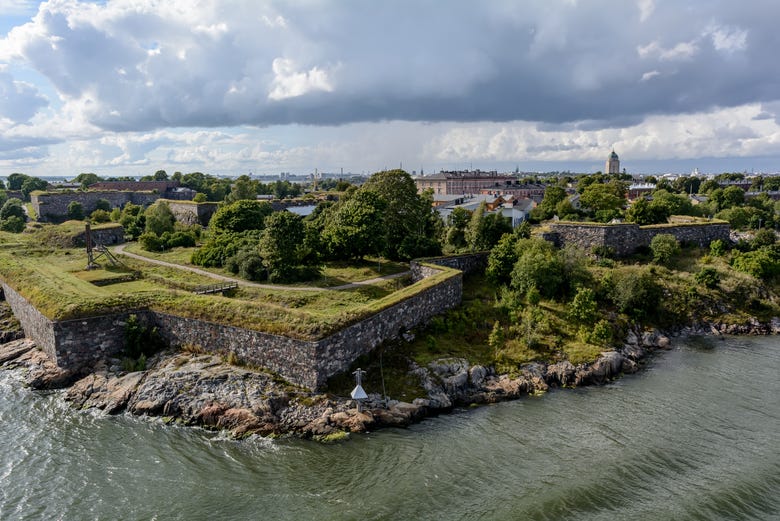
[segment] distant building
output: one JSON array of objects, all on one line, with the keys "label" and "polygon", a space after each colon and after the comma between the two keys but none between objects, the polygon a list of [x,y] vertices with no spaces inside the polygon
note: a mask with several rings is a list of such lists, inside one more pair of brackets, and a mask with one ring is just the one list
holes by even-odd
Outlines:
[{"label": "distant building", "polygon": [[613,149],[606,162],[605,167],[605,172],[603,173],[610,174],[620,174],[620,162],[618,156]]},{"label": "distant building", "polygon": [[479,170],[467,171],[442,171],[436,174],[425,176],[416,177],[415,182],[419,193],[431,188],[434,194],[449,195],[478,194],[487,191],[501,192],[506,188],[510,187],[517,182],[516,176],[509,174],[501,174],[496,171],[485,172]]},{"label": "distant building", "polygon": [[633,183],[628,187],[627,192],[627,200],[632,201],[637,198],[652,193],[656,188],[656,184],[652,183]]}]

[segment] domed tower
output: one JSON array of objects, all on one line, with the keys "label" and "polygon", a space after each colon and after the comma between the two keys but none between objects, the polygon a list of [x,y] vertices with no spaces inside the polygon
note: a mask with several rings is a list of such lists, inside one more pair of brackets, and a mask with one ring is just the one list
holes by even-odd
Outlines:
[{"label": "domed tower", "polygon": [[613,149],[606,162],[605,169],[604,173],[609,174],[620,174],[620,162],[618,156]]}]

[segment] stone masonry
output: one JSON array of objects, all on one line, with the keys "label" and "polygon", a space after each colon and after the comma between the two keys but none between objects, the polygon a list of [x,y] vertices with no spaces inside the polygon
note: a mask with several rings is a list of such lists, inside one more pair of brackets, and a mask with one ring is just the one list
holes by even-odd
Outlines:
[{"label": "stone masonry", "polygon": [[82,205],[84,214],[89,215],[95,210],[98,200],[103,199],[107,200],[112,208],[121,208],[128,202],[145,207],[150,205],[160,198],[160,194],[152,192],[116,191],[72,191],[68,192],[44,192],[31,194],[31,202],[40,222],[60,222],[67,219],[68,205],[74,201],[78,202]]},{"label": "stone masonry", "polygon": [[[408,298],[321,340],[307,341],[200,320],[185,318],[149,310],[140,310],[113,315],[65,321],[52,321],[40,313],[26,300],[3,282],[6,299],[22,325],[27,337],[32,338],[61,368],[75,370],[88,369],[98,361],[119,354],[124,347],[124,334],[127,317],[134,312],[147,326],[154,326],[171,346],[195,346],[210,352],[233,353],[241,360],[268,368],[294,383],[311,388],[321,387],[329,377],[347,369],[357,357],[369,352],[386,340],[396,338],[404,332],[459,304],[462,296],[462,272],[453,272],[437,284],[413,294]],[[423,277],[441,272],[434,267],[426,266],[415,271]]]},{"label": "stone masonry", "polygon": [[729,224],[724,222],[699,223],[672,225],[659,225],[641,226],[631,223],[609,224],[575,223],[558,222],[550,225],[551,232],[542,235],[544,239],[554,242],[557,246],[574,245],[590,253],[597,247],[603,247],[610,248],[616,256],[621,257],[632,255],[638,248],[649,246],[653,236],[660,234],[671,234],[681,243],[692,244],[707,248],[711,241],[718,239],[728,242],[730,229]]}]

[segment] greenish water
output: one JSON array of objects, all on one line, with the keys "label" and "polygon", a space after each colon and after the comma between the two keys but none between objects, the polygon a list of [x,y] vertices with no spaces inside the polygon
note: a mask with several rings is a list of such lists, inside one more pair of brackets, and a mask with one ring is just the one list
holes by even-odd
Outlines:
[{"label": "greenish water", "polygon": [[697,342],[661,354],[642,372],[607,386],[551,392],[546,395],[437,417],[407,429],[392,429],[361,436],[331,447],[310,442],[253,440],[235,442],[201,430],[162,426],[158,422],[124,416],[112,417],[70,410],[56,393],[42,394],[24,390],[13,373],[0,372],[0,520],[288,519],[293,520],[363,519],[512,520],[705,520],[780,519],[780,343],[777,338],[735,338]]}]

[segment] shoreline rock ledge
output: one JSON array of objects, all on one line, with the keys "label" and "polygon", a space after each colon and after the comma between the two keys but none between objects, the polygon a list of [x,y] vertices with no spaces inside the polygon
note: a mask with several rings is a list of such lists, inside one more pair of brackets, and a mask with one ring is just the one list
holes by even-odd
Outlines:
[{"label": "shoreline rock ledge", "polygon": [[[638,371],[643,360],[654,350],[671,348],[671,339],[657,330],[637,330],[630,331],[621,348],[605,352],[593,363],[575,365],[565,360],[553,364],[531,363],[521,366],[512,375],[496,374],[494,368],[468,364],[466,359],[448,358],[433,361],[425,367],[412,366],[409,372],[418,377],[427,395],[410,403],[383,399],[379,394],[369,394],[358,412],[356,401],[313,392],[290,384],[268,372],[228,364],[218,355],[183,352],[165,352],[148,359],[146,371],[123,372],[116,366],[100,365],[88,374],[74,374],[61,370],[30,339],[19,339],[0,345],[0,368],[20,370],[27,385],[34,389],[66,388],[63,398],[79,409],[99,409],[108,414],[126,413],[154,417],[187,425],[227,431],[235,438],[255,434],[266,436],[298,436],[333,442],[352,432],[362,432],[388,426],[402,427],[456,407],[493,403],[545,392],[551,388],[604,384],[622,375]],[[720,334],[727,329],[713,324],[680,329],[676,335]],[[769,325],[739,331],[745,334],[766,334],[780,331],[780,319]]]}]

